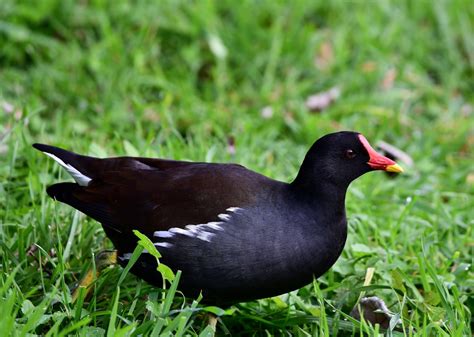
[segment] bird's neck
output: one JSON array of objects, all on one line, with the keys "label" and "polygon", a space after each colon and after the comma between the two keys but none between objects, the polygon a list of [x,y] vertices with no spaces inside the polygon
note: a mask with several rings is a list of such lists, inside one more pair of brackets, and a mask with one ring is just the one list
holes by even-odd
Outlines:
[{"label": "bird's neck", "polygon": [[[301,256],[301,260],[306,266],[300,270],[303,274],[310,271],[311,277],[315,276],[318,277],[328,270],[335,262],[340,255],[344,246],[347,236],[347,224],[345,208],[345,198],[347,187],[343,188],[334,185],[328,182],[321,182],[314,185],[312,184],[300,185],[296,182],[289,185],[290,196],[297,201],[294,205],[295,210],[303,208],[302,212],[306,218],[304,234],[311,239],[299,241],[305,253]],[[321,256],[326,256],[327,258],[321,260]]]},{"label": "bird's neck", "polygon": [[346,233],[346,221],[345,202],[346,188],[342,189],[337,186],[333,186],[325,182],[325,185],[311,186],[302,186],[290,184],[289,189],[291,197],[295,202],[295,209],[303,207],[304,213],[308,218],[308,224],[312,223],[311,228],[317,222],[318,232],[322,226],[333,232],[342,233]]},{"label": "bird's neck", "polygon": [[317,177],[304,175],[300,172],[294,181],[289,185],[292,192],[301,198],[304,199],[305,203],[314,204],[317,209],[328,208],[334,211],[344,212],[345,207],[345,198],[347,190],[349,184],[343,184],[334,182],[330,177],[326,177],[323,175]]}]

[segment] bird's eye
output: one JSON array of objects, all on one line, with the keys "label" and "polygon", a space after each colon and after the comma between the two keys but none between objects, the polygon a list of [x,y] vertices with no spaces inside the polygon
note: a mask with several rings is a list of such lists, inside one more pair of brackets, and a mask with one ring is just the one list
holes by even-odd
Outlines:
[{"label": "bird's eye", "polygon": [[347,149],[349,150],[346,150],[345,155],[347,158],[352,159],[355,157],[356,157],[356,153],[351,149]]}]

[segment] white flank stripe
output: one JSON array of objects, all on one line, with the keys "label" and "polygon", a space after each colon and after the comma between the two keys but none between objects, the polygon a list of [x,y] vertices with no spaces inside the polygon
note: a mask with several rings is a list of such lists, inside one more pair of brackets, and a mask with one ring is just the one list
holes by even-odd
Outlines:
[{"label": "white flank stripe", "polygon": [[192,237],[194,235],[191,231],[181,228],[171,228],[168,230],[172,233],[180,234]]},{"label": "white flank stripe", "polygon": [[83,174],[71,165],[66,163],[62,160],[56,156],[52,154],[47,152],[42,152],[53,159],[67,171],[80,186],[88,186],[89,183],[92,179]]},{"label": "white flank stripe", "polygon": [[236,207],[231,207],[227,209],[225,210],[227,211],[236,213],[235,212],[242,210],[242,208]]},{"label": "white flank stripe", "polygon": [[155,231],[154,234],[155,237],[168,238],[170,238],[174,236],[175,234],[169,231]]},{"label": "white flank stripe", "polygon": [[169,248],[173,246],[173,244],[164,242],[156,242],[158,243],[154,243],[154,246],[166,248]]},{"label": "white flank stripe", "polygon": [[[217,231],[224,231],[225,229],[223,226],[225,222],[230,220],[232,216],[229,214],[223,213],[216,216],[223,221],[219,222],[215,221],[202,224],[193,224],[187,225],[183,228],[173,227],[166,231],[155,231],[154,234],[155,237],[166,239],[177,239],[174,235],[183,235],[189,237],[196,238],[207,242],[211,242],[211,239],[215,236]],[[155,242],[155,246],[165,247],[168,248],[173,246],[173,244],[169,242]],[[226,211],[235,213],[244,209],[237,207],[229,207]]]},{"label": "white flank stripe", "polygon": [[199,229],[200,228],[199,225],[186,225],[185,228],[186,229],[192,232],[197,232]]},{"label": "white flank stripe", "polygon": [[215,230],[221,231],[225,230],[219,225],[223,223],[221,222],[209,222],[211,223],[207,223],[205,226]]},{"label": "white flank stripe", "polygon": [[231,217],[230,215],[226,214],[220,214],[218,215],[219,219],[220,219],[224,221],[228,221]]},{"label": "white flank stripe", "polygon": [[211,242],[211,238],[216,235],[213,233],[208,232],[204,231],[201,231],[197,236],[197,238],[202,240],[204,241]]}]

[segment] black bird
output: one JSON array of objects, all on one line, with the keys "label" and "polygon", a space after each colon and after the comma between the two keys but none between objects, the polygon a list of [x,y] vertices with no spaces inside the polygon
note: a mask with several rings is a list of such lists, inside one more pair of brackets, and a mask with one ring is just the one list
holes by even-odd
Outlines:
[{"label": "black bird", "polygon": [[[376,153],[362,134],[346,131],[329,134],[316,141],[307,154],[294,181],[289,183],[274,180],[235,164],[223,164],[126,157],[100,159],[76,154],[53,146],[38,144],[32,145],[55,160],[71,174],[76,183],[59,183],[48,187],[47,191],[50,196],[77,209],[101,223],[105,231],[117,250],[119,264],[125,265],[136,246],[137,237],[131,232],[136,229],[151,239],[162,255],[161,261],[176,271],[183,271],[179,287],[186,296],[196,297],[201,291],[206,302],[221,305],[274,296],[300,288],[323,274],[336,262],[345,244],[347,233],[345,206],[346,189],[353,180],[372,170],[382,170],[390,172],[402,172],[402,168],[393,161]],[[162,286],[161,274],[156,271],[156,260],[145,252],[131,270],[135,275],[156,286]]]}]

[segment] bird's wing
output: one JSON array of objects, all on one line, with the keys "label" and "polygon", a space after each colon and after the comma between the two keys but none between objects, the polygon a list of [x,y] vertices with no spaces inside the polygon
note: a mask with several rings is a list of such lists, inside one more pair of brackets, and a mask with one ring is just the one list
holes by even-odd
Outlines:
[{"label": "bird's wing", "polygon": [[75,208],[103,224],[109,237],[114,241],[113,236],[136,229],[150,237],[157,231],[165,231],[171,228],[184,228],[188,225],[207,223],[218,220],[229,209],[246,207],[253,204],[258,197],[268,188],[270,179],[249,170],[239,165],[198,163],[153,159],[124,157],[105,159],[100,159],[78,155],[61,149],[44,145],[34,146],[52,157],[71,174],[77,183],[61,183],[50,186],[47,191],[50,196]]}]

